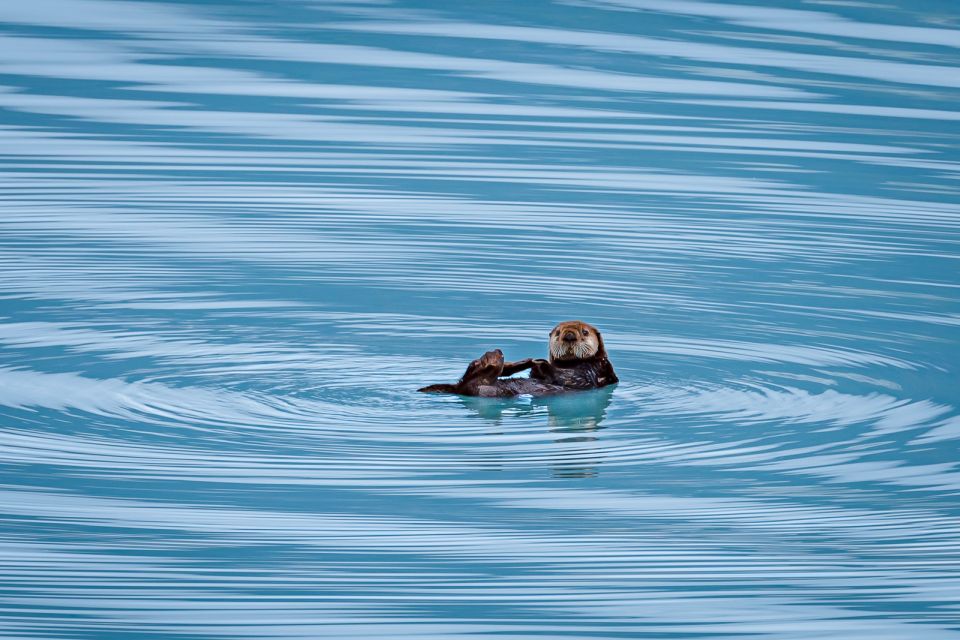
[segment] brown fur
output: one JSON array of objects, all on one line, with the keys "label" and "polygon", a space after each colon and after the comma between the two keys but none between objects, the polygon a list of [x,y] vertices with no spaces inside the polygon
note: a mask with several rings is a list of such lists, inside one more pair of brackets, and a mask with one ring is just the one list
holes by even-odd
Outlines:
[{"label": "brown fur", "polygon": [[[552,395],[566,391],[592,389],[614,384],[619,381],[608,358],[601,334],[595,327],[580,321],[566,321],[559,324],[551,331],[549,344],[550,360],[529,359],[513,362],[504,362],[502,352],[498,349],[486,352],[483,356],[471,362],[461,379],[455,384],[436,384],[421,388],[420,392],[449,393],[472,396],[505,397],[520,395]],[[499,379],[530,368],[530,377]]]}]

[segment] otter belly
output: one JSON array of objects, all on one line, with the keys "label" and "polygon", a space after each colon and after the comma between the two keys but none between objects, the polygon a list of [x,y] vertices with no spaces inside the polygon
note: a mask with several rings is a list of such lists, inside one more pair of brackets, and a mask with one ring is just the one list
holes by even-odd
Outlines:
[{"label": "otter belly", "polygon": [[498,380],[493,384],[479,386],[477,395],[484,397],[510,397],[522,395],[542,396],[553,395],[570,391],[571,390],[558,385],[545,383],[534,379],[526,378],[507,378]]}]

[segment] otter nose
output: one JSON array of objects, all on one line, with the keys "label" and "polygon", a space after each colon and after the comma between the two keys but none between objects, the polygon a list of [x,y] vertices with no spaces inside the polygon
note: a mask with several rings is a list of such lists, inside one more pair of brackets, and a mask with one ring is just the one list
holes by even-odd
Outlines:
[{"label": "otter nose", "polygon": [[568,331],[563,334],[562,340],[566,342],[572,342],[576,340],[576,334],[572,331]]}]

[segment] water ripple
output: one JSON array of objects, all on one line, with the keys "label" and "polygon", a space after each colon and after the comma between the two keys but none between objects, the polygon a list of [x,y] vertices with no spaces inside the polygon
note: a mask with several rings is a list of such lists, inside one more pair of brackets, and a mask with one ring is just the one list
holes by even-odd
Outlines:
[{"label": "water ripple", "polygon": [[[794,8],[687,0],[556,0],[509,7],[349,2],[248,4],[107,0],[37,0],[0,5],[0,211],[0,636],[64,638],[448,638],[505,637],[957,638],[960,558],[957,361],[960,160],[956,138],[959,28],[954,14],[928,3],[809,2]],[[489,400],[418,394],[416,387],[457,378],[471,357],[498,346],[509,359],[545,355],[546,329],[571,316],[600,326],[621,381],[615,388],[546,399]]]}]

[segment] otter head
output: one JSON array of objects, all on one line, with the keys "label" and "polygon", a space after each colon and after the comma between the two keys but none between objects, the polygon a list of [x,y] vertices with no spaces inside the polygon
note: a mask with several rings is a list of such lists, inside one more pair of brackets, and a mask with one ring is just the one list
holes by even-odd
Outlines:
[{"label": "otter head", "polygon": [[579,321],[566,321],[558,324],[550,333],[549,343],[550,361],[559,361],[583,360],[599,355],[604,357],[605,351],[603,342],[600,332],[592,325]]}]

